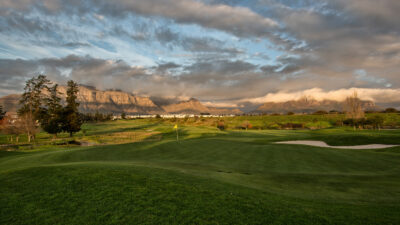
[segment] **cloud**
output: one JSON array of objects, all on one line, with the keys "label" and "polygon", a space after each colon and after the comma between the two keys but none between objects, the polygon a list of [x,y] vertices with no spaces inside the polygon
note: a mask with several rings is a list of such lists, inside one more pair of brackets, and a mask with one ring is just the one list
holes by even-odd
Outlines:
[{"label": "cloud", "polygon": [[117,17],[130,13],[138,14],[148,16],[157,16],[167,18],[173,20],[178,23],[189,24],[196,24],[204,27],[216,29],[242,36],[263,36],[270,33],[272,28],[277,27],[278,23],[270,18],[266,18],[245,7],[233,7],[228,5],[218,4],[209,5],[199,1],[191,0],[148,0],[144,1],[138,0],[116,0],[111,3],[103,0],[90,0],[83,4],[78,1],[66,2],[58,0],[44,0],[40,1],[30,0],[18,0],[16,1],[6,0],[0,3],[0,8],[12,8],[22,10],[26,10],[32,6],[52,12],[62,10],[76,12],[97,11],[96,15],[107,15]]},{"label": "cloud", "polygon": [[[388,91],[400,88],[399,72],[400,68],[400,4],[399,0],[383,0],[378,2],[373,0],[322,0],[295,1],[291,0],[261,0],[246,4],[240,1],[154,0],[143,1],[117,0],[112,2],[103,0],[72,1],[50,0],[2,0],[0,5],[0,75],[4,82],[0,85],[0,95],[21,89],[25,79],[42,71],[54,80],[62,82],[71,78],[83,83],[94,85],[100,88],[118,88],[144,95],[194,97],[206,102],[235,104],[242,101],[262,102],[268,93],[275,99],[295,97],[293,93],[300,95],[307,93],[331,97],[335,95],[344,96],[337,90],[347,90],[353,87],[365,90],[364,97],[382,101],[395,98]],[[375,95],[371,90],[383,90]],[[317,86],[321,91],[311,92]]]},{"label": "cloud", "polygon": [[227,54],[231,56],[239,55],[244,52],[232,46],[228,47],[225,47],[225,42],[221,41],[214,38],[206,37],[190,37],[177,33],[179,32],[174,32],[167,28],[163,28],[155,30],[154,39],[163,44],[169,44],[169,47],[174,48],[181,48],[187,51],[197,53],[214,53]]},{"label": "cloud", "polygon": [[238,105],[234,103],[217,102],[213,102],[207,101],[206,102],[202,102],[202,104],[208,107],[226,108],[234,108],[238,107]]},{"label": "cloud", "polygon": [[358,88],[340,89],[336,90],[326,91],[320,88],[313,88],[300,91],[292,92],[283,92],[269,93],[262,97],[241,100],[245,102],[250,102],[260,104],[267,102],[284,102],[292,100],[298,100],[304,97],[309,97],[319,101],[325,100],[344,101],[347,97],[351,96],[355,92],[357,92],[359,98],[363,100],[368,100],[380,103],[396,103],[400,102],[400,89],[378,89]]},{"label": "cloud", "polygon": [[190,65],[185,67],[185,70],[191,72],[189,73],[206,74],[214,73],[219,74],[228,74],[226,75],[240,73],[251,72],[257,68],[257,65],[252,64],[244,61],[238,60],[234,61],[226,60],[208,60],[206,61],[199,61]]},{"label": "cloud", "polygon": [[[371,0],[362,1],[357,0],[309,1],[274,0],[259,0],[264,7],[269,9],[265,13],[284,24],[279,33],[279,38],[274,40],[287,54],[297,56],[284,61],[278,59],[278,65],[285,66],[288,73],[299,71],[314,77],[315,82],[332,81],[337,80],[330,89],[344,87],[348,88],[352,86],[374,88],[382,88],[390,86],[399,87],[398,71],[400,70],[400,24],[396,22],[400,20],[400,14],[396,13],[400,10],[400,2],[396,0],[386,0],[378,2]],[[358,69],[366,70],[366,75],[355,78],[353,72]],[[275,64],[268,67],[262,68],[265,72],[272,73],[277,70]]]},{"label": "cloud", "polygon": [[[155,0],[139,1],[118,0],[112,3],[113,6],[118,5],[117,12],[126,11],[144,15],[148,15],[159,16],[171,19],[179,23],[192,24],[197,24],[206,27],[226,31],[241,36],[247,36],[256,35],[261,36],[270,33],[270,29],[275,27],[279,24],[272,19],[263,17],[250,10],[249,8],[239,7],[231,7],[233,6],[219,4],[209,5],[199,1],[189,0],[169,0],[159,1]],[[115,8],[106,3],[102,9],[105,12],[113,14],[115,13]],[[113,10],[107,10],[111,8]]]},{"label": "cloud", "polygon": [[80,83],[91,85],[98,87],[101,89],[112,88],[129,87],[132,78],[135,78],[146,75],[146,71],[140,67],[135,67],[128,65],[124,62],[119,60],[115,61],[110,60],[96,59],[89,56],[82,57],[74,55],[70,55],[63,58],[45,58],[37,60],[26,60],[18,59],[14,60],[4,59],[0,59],[0,76],[10,90],[16,92],[21,91],[25,81],[30,78],[39,74],[44,74],[50,78],[53,81],[61,83],[65,83],[68,79],[73,79]]},{"label": "cloud", "polygon": [[[277,78],[273,78],[267,81],[263,79],[264,74],[251,71],[258,66],[242,61],[197,62],[187,66],[183,66],[172,62],[166,63],[162,63],[156,67],[148,67],[150,68],[128,65],[124,60],[108,60],[84,56],[70,55],[62,58],[46,58],[34,60],[10,59],[0,59],[0,77],[6,83],[9,88],[15,92],[21,92],[25,80],[40,73],[47,75],[50,79],[57,82],[64,83],[69,79],[73,79],[79,83],[95,86],[101,89],[116,88],[142,95],[157,96],[178,96],[183,98],[196,97],[210,101],[226,99],[226,94],[229,93],[229,98],[237,98],[248,97],[260,94],[260,87],[269,88],[276,86],[276,82]],[[177,76],[176,74],[165,73],[166,70],[183,68],[186,72]]]},{"label": "cloud", "polygon": [[182,66],[180,65],[179,65],[173,62],[170,62],[166,63],[162,63],[157,66],[158,67],[154,67],[152,68],[156,69],[156,73],[163,74],[169,70],[172,69],[180,68]]}]

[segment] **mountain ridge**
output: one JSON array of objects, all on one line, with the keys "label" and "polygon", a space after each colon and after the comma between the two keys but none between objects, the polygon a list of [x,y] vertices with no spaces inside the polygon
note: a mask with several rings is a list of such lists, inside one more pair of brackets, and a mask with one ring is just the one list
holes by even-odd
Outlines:
[{"label": "mountain ridge", "polygon": [[[79,89],[77,101],[80,103],[79,110],[84,113],[95,113],[95,112],[119,114],[124,113],[133,115],[136,114],[200,114],[205,113],[222,115],[233,114],[242,114],[241,110],[224,108],[208,107],[204,106],[200,101],[194,98],[187,100],[160,106],[156,104],[148,97],[142,97],[118,90],[106,90],[104,91],[98,90],[94,87],[83,85],[79,85]],[[17,94],[14,94],[6,96],[0,98],[0,105],[3,105],[5,111],[14,113],[18,110],[19,99],[21,95]],[[65,101],[67,86],[59,86],[58,90],[63,101]]]},{"label": "mountain ridge", "polygon": [[[253,113],[285,113],[289,112],[300,113],[312,113],[319,110],[328,111],[326,112],[333,111],[345,111],[345,101],[327,100],[329,99],[321,100],[316,100],[313,98],[306,98],[304,97],[297,100],[293,100],[282,102],[266,102],[253,111]],[[377,111],[382,109],[376,105],[373,101],[365,100],[361,100],[361,107],[366,111]]]},{"label": "mountain ridge", "polygon": [[[238,108],[227,108],[207,107],[198,100],[194,98],[184,101],[171,101],[166,103],[159,100],[157,105],[150,97],[144,97],[138,96],[119,90],[98,90],[94,87],[83,85],[79,85],[78,100],[80,103],[79,110],[84,113],[93,113],[97,112],[119,114],[124,113],[132,115],[143,114],[194,114],[198,115],[202,114],[221,115],[240,115],[244,113]],[[312,113],[319,110],[330,111],[344,111],[345,102],[332,100],[316,100],[311,97],[303,97],[297,100],[293,100],[282,102],[266,102],[257,108],[249,113],[254,114],[277,113],[285,113],[289,112],[300,113]],[[0,98],[0,103],[5,111],[12,112],[16,112],[18,108],[20,94],[13,94]],[[362,108],[367,111],[377,111],[382,109],[372,101],[361,100]],[[66,86],[59,86],[58,90],[64,102],[66,95]]]}]

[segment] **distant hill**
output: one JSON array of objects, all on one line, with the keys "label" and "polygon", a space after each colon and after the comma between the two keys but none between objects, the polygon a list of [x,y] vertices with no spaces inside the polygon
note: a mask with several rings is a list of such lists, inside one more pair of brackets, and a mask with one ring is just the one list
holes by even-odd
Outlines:
[{"label": "distant hill", "polygon": [[242,114],[243,112],[238,109],[230,109],[224,108],[208,107],[204,106],[201,102],[194,98],[189,99],[191,100],[186,101],[182,101],[177,103],[165,105],[163,106],[162,107],[164,111],[170,114],[197,114],[206,113],[218,115],[238,114]]},{"label": "distant hill", "polygon": [[[300,98],[302,99],[283,102],[267,102],[257,108],[254,112],[257,113],[285,113],[289,112],[300,113],[311,113],[319,110],[330,111],[334,110],[337,111],[344,111],[345,103],[340,101],[326,100],[318,101],[312,98]],[[366,101],[362,100],[362,108],[367,111],[381,110],[378,106],[376,106],[374,102],[370,101]]]},{"label": "distant hill", "polygon": [[194,98],[189,99],[191,100],[186,101],[182,101],[178,103],[171,104],[162,106],[163,110],[168,113],[173,114],[192,114],[209,113],[209,109],[201,103],[201,102]]},{"label": "distant hill", "polygon": [[244,113],[239,109],[235,108],[220,108],[212,107],[208,107],[210,114],[221,115],[239,115]]},{"label": "distant hill", "polygon": [[20,98],[20,95],[16,94],[12,94],[12,95],[5,96],[0,98],[0,104],[3,108],[3,111],[14,113],[18,110],[18,106]]}]

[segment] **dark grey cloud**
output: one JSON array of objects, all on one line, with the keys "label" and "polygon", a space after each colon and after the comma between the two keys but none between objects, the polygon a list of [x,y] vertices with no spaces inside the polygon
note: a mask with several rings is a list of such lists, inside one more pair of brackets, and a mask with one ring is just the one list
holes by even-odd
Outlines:
[{"label": "dark grey cloud", "polygon": [[162,72],[169,69],[184,67],[174,63],[164,63],[155,68],[144,68],[137,66],[131,66],[120,60],[107,60],[95,58],[88,56],[83,57],[81,56],[71,55],[63,58],[47,58],[35,60],[7,59],[0,59],[0,76],[3,81],[7,83],[8,91],[1,90],[3,94],[21,91],[25,80],[40,73],[47,75],[52,80],[60,83],[64,83],[69,79],[73,79],[80,83],[94,86],[100,89],[116,88],[144,95],[159,96],[168,97],[181,96],[205,98],[209,100],[214,99],[223,99],[229,91],[232,98],[248,97],[260,95],[260,87],[275,86],[272,81],[267,81],[263,79],[264,74],[253,72],[258,66],[241,61],[223,61],[212,63],[197,62],[190,66],[185,67],[186,73],[179,76],[172,75]]},{"label": "dark grey cloud", "polygon": [[261,35],[270,33],[270,29],[277,26],[277,22],[259,15],[247,8],[239,7],[234,7],[226,5],[211,5],[205,4],[199,1],[189,0],[169,0],[159,1],[155,0],[139,1],[118,0],[118,1],[112,3],[113,7],[107,4],[107,6],[103,8],[103,12],[108,12],[114,15],[116,7],[118,7],[117,12],[119,14],[124,11],[128,11],[140,14],[166,17],[180,23],[192,24],[192,23],[211,28],[222,30],[242,36]]},{"label": "dark grey cloud", "polygon": [[21,10],[27,10],[31,7],[36,7],[51,12],[58,12],[62,10],[69,12],[81,13],[89,11],[93,11],[112,16],[117,17],[132,13],[149,16],[156,16],[168,18],[178,23],[191,24],[197,24],[204,27],[221,30],[241,36],[262,36],[270,34],[271,30],[278,25],[276,21],[259,15],[248,8],[216,4],[212,5],[193,0],[151,0],[143,1],[137,0],[133,1],[127,0],[118,0],[111,2],[103,0],[90,0],[83,2],[79,1],[43,0],[5,0],[0,3],[0,8],[13,8]]},{"label": "dark grey cloud", "polygon": [[[260,0],[259,3],[265,7],[260,7],[259,13],[268,15],[278,21],[282,22],[283,26],[274,42],[279,43],[278,47],[297,57],[277,60],[284,72],[302,71],[310,76],[314,76],[316,87],[321,82],[334,81],[331,88],[358,86],[365,87],[399,87],[398,72],[400,68],[400,26],[398,22],[400,18],[399,10],[400,2],[395,0],[374,1],[346,0],[322,1],[312,0],[304,1],[282,0]],[[366,77],[355,76],[354,72],[359,69],[363,69],[367,73]],[[273,73],[276,69],[276,65],[263,68],[266,72]],[[304,82],[300,81],[299,86]]]},{"label": "dark grey cloud", "polygon": [[83,47],[90,47],[91,45],[81,40],[83,36],[74,29],[73,29],[68,26],[62,26],[54,18],[53,21],[36,15],[30,15],[22,12],[10,11],[5,15],[0,15],[0,33],[5,34],[11,39],[15,41],[20,41],[29,44],[40,46],[64,47],[68,49],[73,49]]},{"label": "dark grey cloud", "polygon": [[174,32],[167,28],[163,28],[155,31],[154,38],[161,43],[165,44],[169,44],[171,48],[178,47],[190,52],[201,53],[215,53],[228,54],[232,56],[244,53],[243,51],[237,48],[233,47],[226,47],[224,42],[213,38],[205,37],[199,38],[201,37],[189,37],[182,35],[177,32]]},{"label": "dark grey cloud", "polygon": [[39,74],[44,74],[50,78],[53,81],[61,83],[65,83],[68,79],[73,79],[80,83],[91,85],[104,89],[109,88],[118,88],[123,87],[127,90],[130,90],[129,85],[123,82],[130,82],[132,78],[136,78],[146,75],[146,71],[142,68],[138,67],[133,67],[120,60],[114,61],[93,58],[89,56],[82,57],[74,55],[70,55],[63,58],[46,58],[35,60],[26,60],[18,59],[14,60],[10,59],[0,59],[0,77],[3,82],[7,84],[7,90],[2,90],[4,94],[21,91],[24,84],[24,81]]},{"label": "dark grey cloud", "polygon": [[155,69],[156,73],[161,74],[163,74],[169,70],[172,69],[180,68],[182,66],[175,63],[171,62],[166,62],[168,63],[161,63],[157,66],[152,68]]},{"label": "dark grey cloud", "polygon": [[53,26],[48,22],[41,20],[38,18],[34,19],[30,19],[24,16],[23,14],[14,12],[9,12],[8,15],[0,17],[0,32],[13,31],[17,30],[24,34],[28,34],[45,32],[49,32],[51,31]]},{"label": "dark grey cloud", "polygon": [[248,72],[253,72],[257,67],[258,66],[247,62],[238,60],[234,61],[224,60],[212,60],[208,61],[201,61],[185,67],[185,71],[188,71],[191,75],[192,73],[203,74],[225,74],[229,75]]},{"label": "dark grey cloud", "polygon": [[126,37],[130,38],[138,42],[143,42],[149,45],[153,44],[154,41],[158,42],[171,50],[177,49],[181,49],[189,52],[193,52],[193,54],[207,54],[206,58],[209,57],[209,54],[225,54],[231,57],[246,53],[244,51],[234,46],[225,46],[226,44],[222,41],[214,38],[208,37],[202,37],[188,36],[178,32],[173,31],[167,27],[155,28],[146,23],[138,24],[134,26],[131,30],[135,31],[129,31],[119,26],[115,26],[108,34],[112,36]]}]

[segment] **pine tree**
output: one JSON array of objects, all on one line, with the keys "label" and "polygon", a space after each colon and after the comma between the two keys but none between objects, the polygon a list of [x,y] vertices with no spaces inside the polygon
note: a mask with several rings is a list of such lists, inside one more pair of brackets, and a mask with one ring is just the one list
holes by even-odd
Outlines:
[{"label": "pine tree", "polygon": [[49,133],[54,135],[54,137],[57,137],[57,133],[60,133],[62,130],[62,107],[60,103],[62,99],[57,95],[59,94],[57,90],[58,86],[59,85],[55,84],[52,87],[48,88],[49,95],[45,100],[47,108],[46,114],[41,122],[41,125],[44,130]]},{"label": "pine tree", "polygon": [[27,81],[25,86],[24,91],[20,100],[20,104],[23,106],[18,110],[19,115],[21,115],[28,112],[32,114],[35,120],[40,120],[42,117],[45,110],[44,109],[45,93],[44,95],[43,90],[47,89],[50,82],[45,75],[38,75],[38,77],[34,77]]},{"label": "pine tree", "polygon": [[2,120],[5,116],[6,112],[2,110],[4,109],[3,108],[1,104],[0,107],[0,120]]},{"label": "pine tree", "polygon": [[73,133],[80,131],[82,123],[82,120],[79,114],[78,110],[79,104],[77,101],[77,94],[79,90],[78,85],[74,81],[70,80],[68,83],[66,103],[67,103],[66,107],[64,108],[63,117],[63,124],[64,122],[63,129],[64,131],[69,133],[72,138]]},{"label": "pine tree", "polygon": [[46,114],[46,110],[44,106],[44,102],[45,96],[43,92],[44,89],[47,89],[50,82],[45,75],[38,75],[38,77],[34,77],[26,82],[25,88],[19,103],[23,106],[18,110],[19,116],[23,122],[26,134],[27,134],[29,142],[34,138],[37,131],[37,125],[36,121],[42,121]]}]

